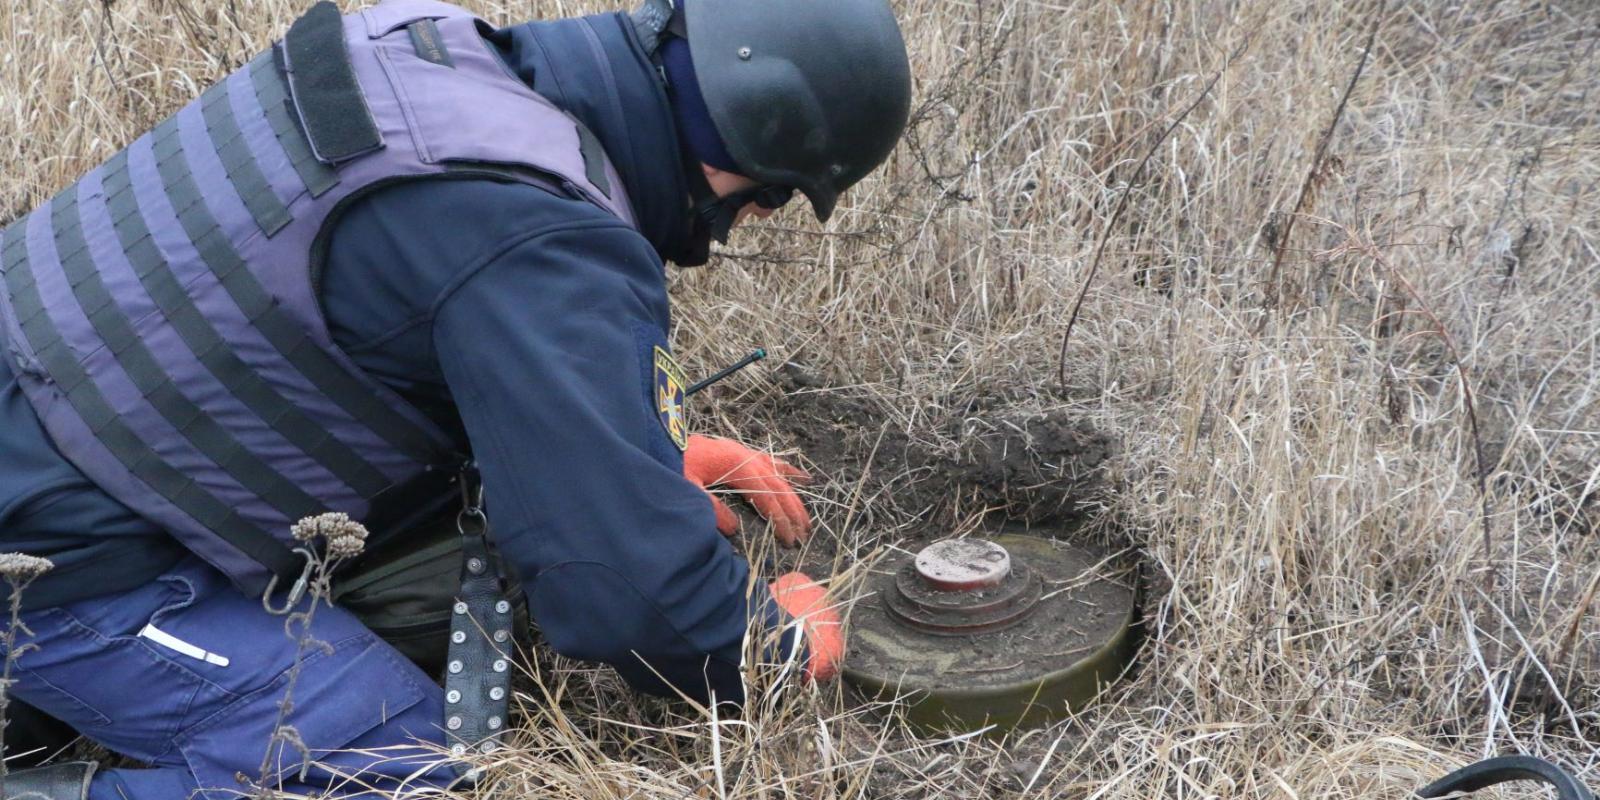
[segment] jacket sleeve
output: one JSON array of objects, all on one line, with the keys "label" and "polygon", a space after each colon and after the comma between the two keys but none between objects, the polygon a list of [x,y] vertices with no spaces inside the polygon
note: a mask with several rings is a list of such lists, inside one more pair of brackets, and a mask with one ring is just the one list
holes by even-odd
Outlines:
[{"label": "jacket sleeve", "polygon": [[611,219],[519,235],[466,271],[436,302],[433,332],[436,354],[484,477],[487,502],[498,546],[527,589],[531,610],[546,640],[563,655],[613,664],[636,688],[653,693],[742,703],[741,654],[749,617],[760,614],[769,628],[783,621],[765,588],[715,528],[713,511],[702,491],[682,477],[682,454],[667,435],[654,405],[654,348],[666,346],[668,307],[661,264],[642,237]]}]

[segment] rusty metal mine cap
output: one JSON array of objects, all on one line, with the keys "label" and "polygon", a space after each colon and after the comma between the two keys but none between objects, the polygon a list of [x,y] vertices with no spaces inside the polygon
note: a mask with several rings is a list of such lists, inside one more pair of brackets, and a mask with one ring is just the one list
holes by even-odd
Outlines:
[{"label": "rusty metal mine cap", "polygon": [[1011,573],[1010,555],[1003,547],[995,543],[979,539],[951,539],[930,545],[917,554],[913,562],[918,576],[931,588],[944,591],[963,591],[990,588],[1000,585]]},{"label": "rusty metal mine cap", "polygon": [[966,635],[1004,628],[1022,621],[1033,609],[1042,595],[1042,585],[1035,575],[1022,564],[1013,565],[1010,553],[1000,544],[980,539],[951,539],[932,544],[916,555],[910,565],[899,570],[885,600],[887,612],[897,621],[922,632],[937,635]]}]

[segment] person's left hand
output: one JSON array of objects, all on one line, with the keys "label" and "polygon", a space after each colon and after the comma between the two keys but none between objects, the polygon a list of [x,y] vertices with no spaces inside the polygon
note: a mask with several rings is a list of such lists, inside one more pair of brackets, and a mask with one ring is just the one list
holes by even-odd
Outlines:
[{"label": "person's left hand", "polygon": [[769,584],[769,589],[778,605],[803,626],[808,655],[803,675],[813,682],[827,681],[837,676],[844,654],[846,642],[840,616],[836,607],[828,603],[827,590],[804,573],[791,571]]},{"label": "person's left hand", "polygon": [[777,540],[785,546],[797,546],[810,536],[811,518],[794,487],[809,482],[811,478],[805,471],[767,453],[756,451],[730,439],[691,434],[684,456],[684,476],[705,490],[713,503],[719,531],[730,537],[738,532],[739,524],[737,516],[721,499],[709,492],[711,486],[726,486],[743,494],[761,515],[772,522]]}]

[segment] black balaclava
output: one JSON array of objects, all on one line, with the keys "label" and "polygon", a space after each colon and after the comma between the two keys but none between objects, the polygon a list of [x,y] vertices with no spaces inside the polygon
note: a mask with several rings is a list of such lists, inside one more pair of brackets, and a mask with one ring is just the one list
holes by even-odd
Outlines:
[{"label": "black balaclava", "polygon": [[779,207],[790,198],[791,190],[774,187],[757,187],[719,198],[711,188],[700,166],[701,162],[738,175],[740,170],[716,129],[700,90],[693,66],[689,42],[677,36],[667,36],[655,54],[668,83],[668,95],[682,145],[685,178],[690,188],[692,208],[690,215],[691,232],[681,252],[673,255],[672,260],[681,266],[701,266],[709,259],[711,240],[725,243],[741,209],[753,202],[769,208]]}]

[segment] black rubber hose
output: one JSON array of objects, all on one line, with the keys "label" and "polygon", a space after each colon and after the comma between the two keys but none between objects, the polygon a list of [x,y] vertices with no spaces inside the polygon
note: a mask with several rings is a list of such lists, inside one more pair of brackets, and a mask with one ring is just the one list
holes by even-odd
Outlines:
[{"label": "black rubber hose", "polygon": [[1421,798],[1437,798],[1457,791],[1472,792],[1501,783],[1518,780],[1539,780],[1555,787],[1561,800],[1595,800],[1595,795],[1575,778],[1554,764],[1539,758],[1519,755],[1492,758],[1463,767],[1419,790],[1416,795]]}]

